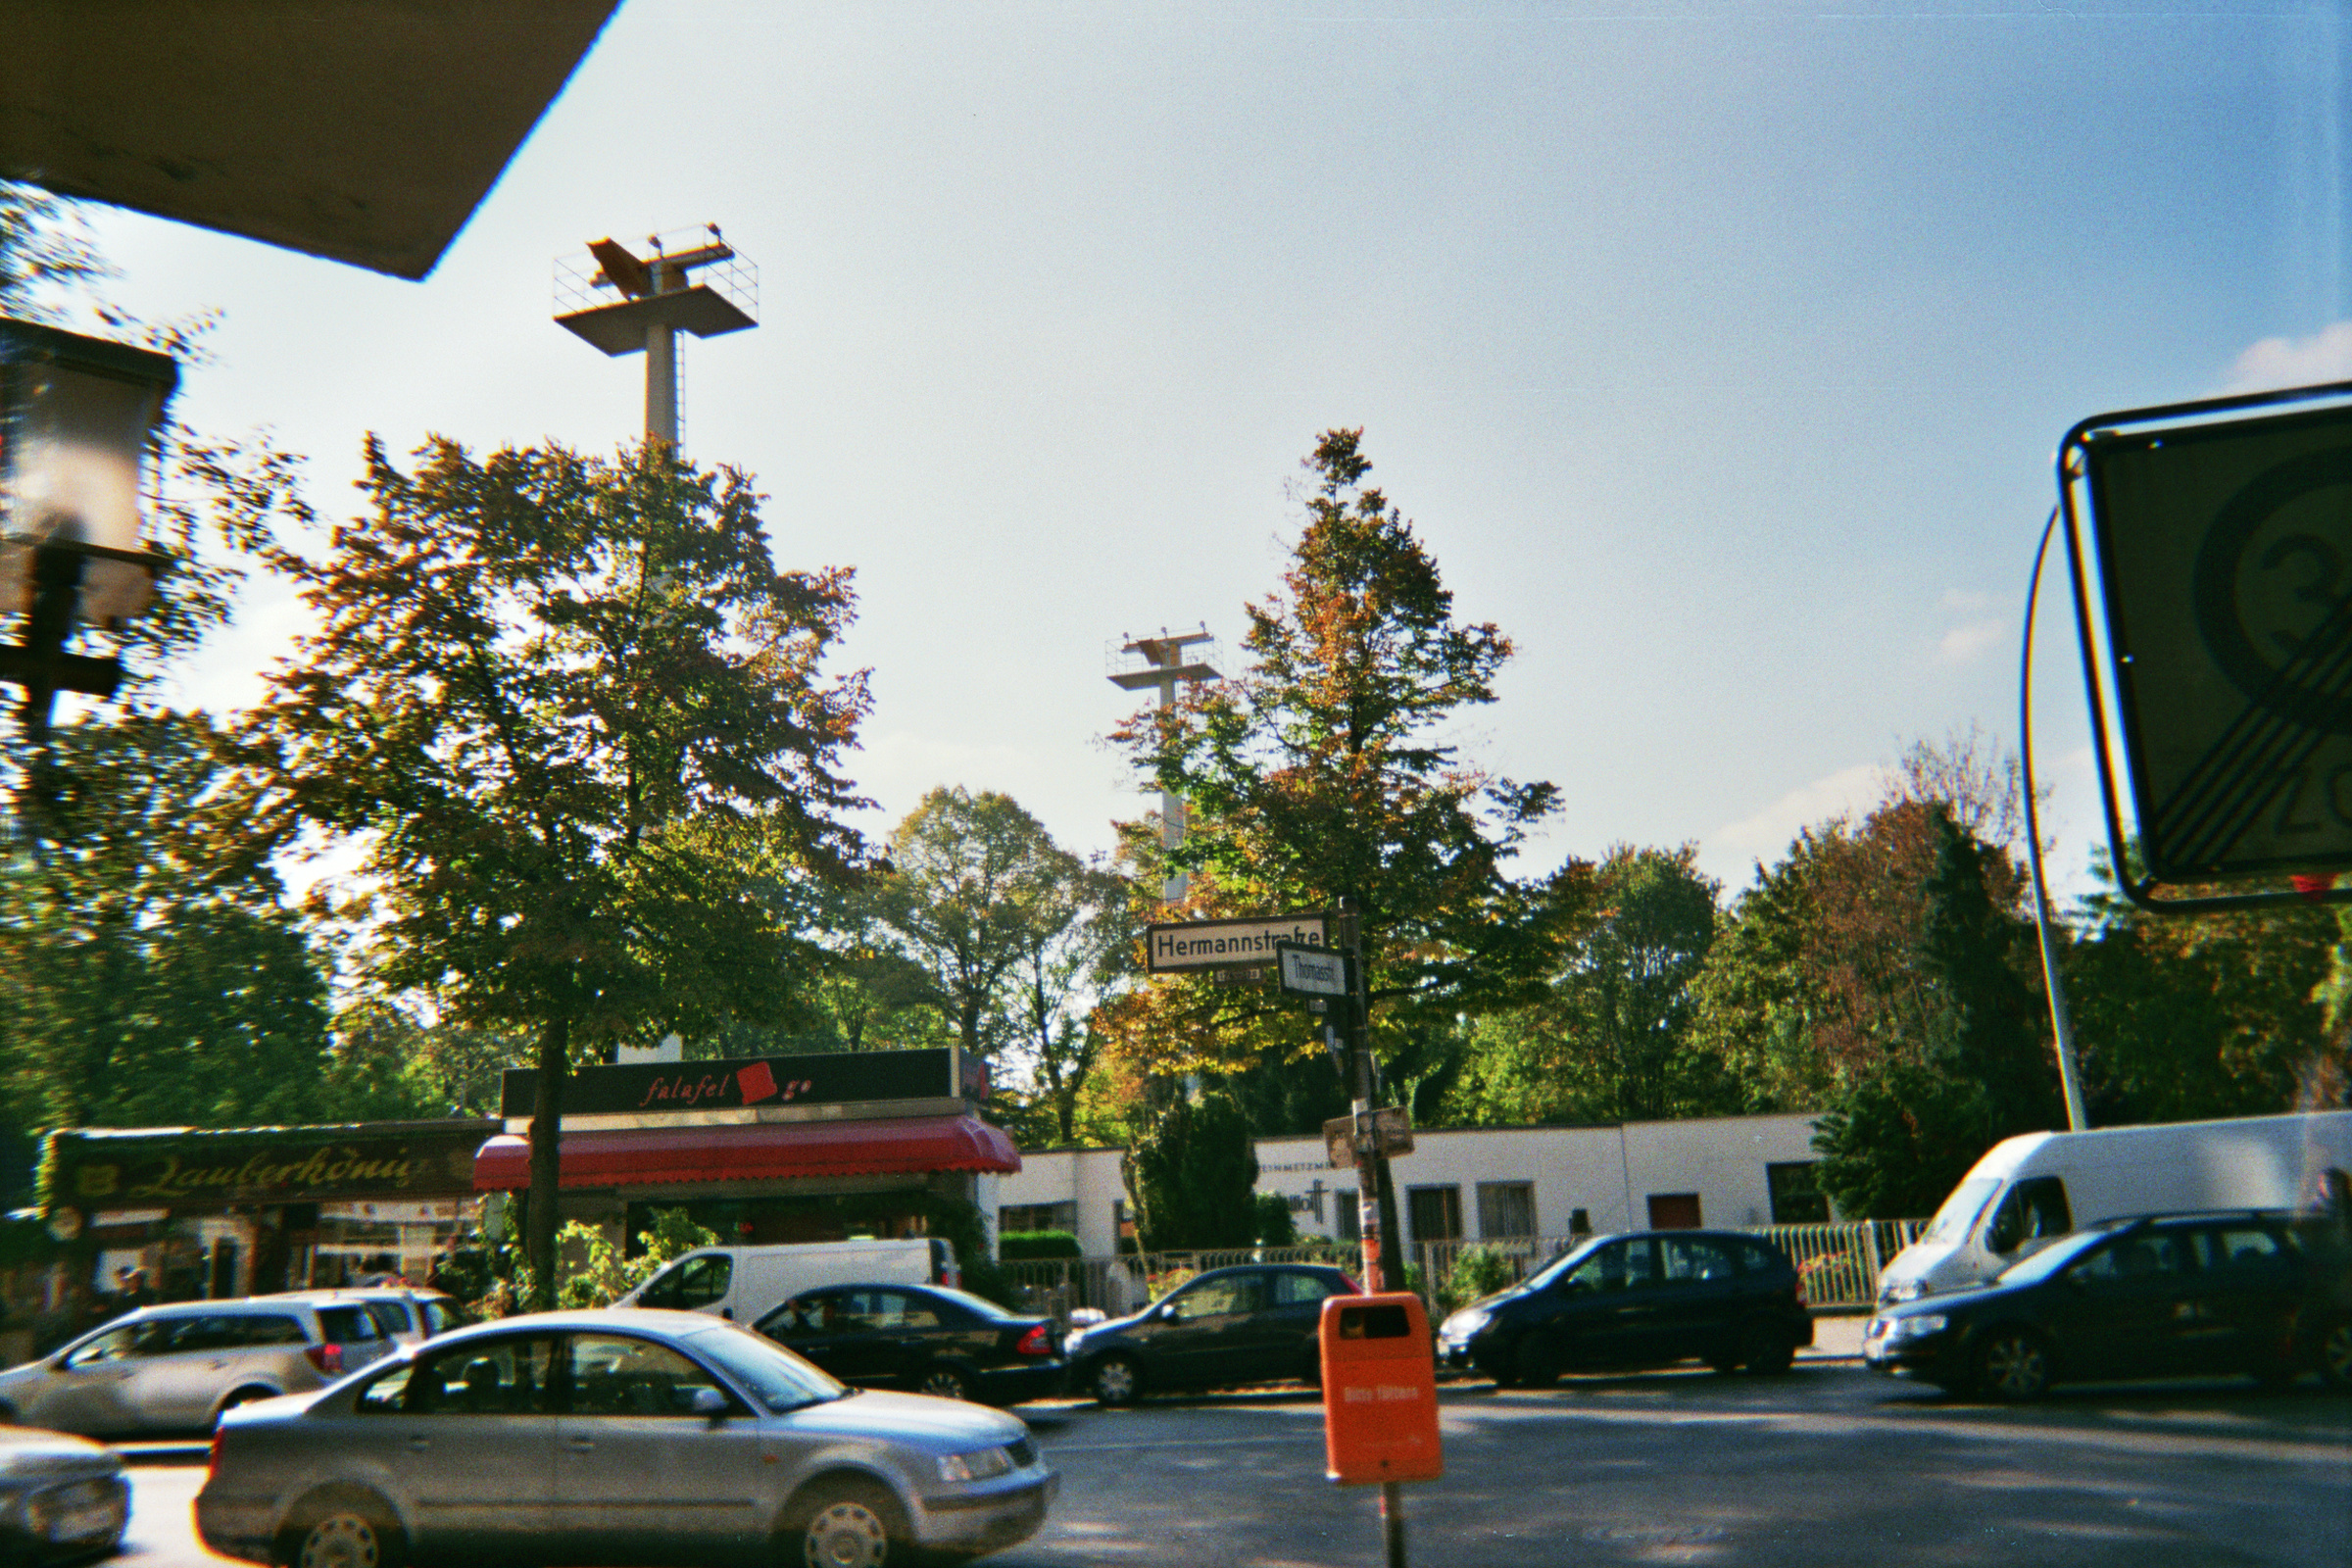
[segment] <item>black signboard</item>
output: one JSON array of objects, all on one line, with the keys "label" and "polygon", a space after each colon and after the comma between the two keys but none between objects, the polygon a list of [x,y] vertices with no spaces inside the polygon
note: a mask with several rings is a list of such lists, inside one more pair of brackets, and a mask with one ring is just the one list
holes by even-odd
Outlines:
[{"label": "black signboard", "polygon": [[2195,424],[2091,430],[2082,439],[2109,650],[2105,673],[2126,754],[2140,851],[2149,877],[2175,885],[2352,867],[2352,409],[2338,407]]},{"label": "black signboard", "polygon": [[56,1132],[46,1138],[40,1178],[42,1202],[95,1209],[152,1207],[196,1208],[239,1203],[335,1200],[365,1197],[411,1198],[472,1196],[474,1153],[500,1128],[491,1120],[466,1118],[444,1121],[206,1131],[182,1129]]},{"label": "black signboard", "polygon": [[[595,1065],[577,1069],[566,1082],[563,1102],[564,1116],[684,1114],[725,1109],[839,1104],[906,1100],[986,1099],[986,1064],[966,1059],[962,1083],[957,1082],[958,1051],[941,1050],[848,1053],[747,1058]],[[528,1118],[533,1112],[536,1074],[528,1069],[510,1069],[503,1075],[501,1111],[507,1118]]]}]

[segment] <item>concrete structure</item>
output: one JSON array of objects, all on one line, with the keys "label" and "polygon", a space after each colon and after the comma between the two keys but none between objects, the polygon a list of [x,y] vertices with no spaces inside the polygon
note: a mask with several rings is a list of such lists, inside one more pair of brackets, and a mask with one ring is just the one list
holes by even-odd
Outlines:
[{"label": "concrete structure", "polygon": [[[1834,1218],[1817,1193],[1812,1116],[1787,1114],[1603,1125],[1418,1131],[1414,1152],[1395,1157],[1393,1169],[1406,1242],[1568,1236],[1578,1230],[1605,1231],[1698,1225],[1740,1227]],[[1073,1148],[1024,1152],[1021,1171],[1001,1178],[996,1195],[1001,1229],[1069,1229],[1090,1257],[1110,1254],[1125,1217],[1119,1148]],[[1301,1234],[1353,1238],[1355,1172],[1331,1167],[1319,1136],[1256,1139],[1260,1191],[1287,1198]]]}]

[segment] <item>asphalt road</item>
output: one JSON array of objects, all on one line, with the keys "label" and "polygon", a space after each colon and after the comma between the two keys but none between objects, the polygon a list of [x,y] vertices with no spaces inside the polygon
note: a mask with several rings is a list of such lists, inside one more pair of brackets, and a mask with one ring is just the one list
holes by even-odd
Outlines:
[{"label": "asphalt road", "polygon": [[[2062,1391],[2042,1404],[2018,1411],[1951,1401],[1838,1361],[1809,1360],[1784,1378],[1720,1378],[1703,1371],[1569,1379],[1552,1391],[1500,1393],[1482,1383],[1447,1385],[1441,1396],[1448,1477],[1404,1491],[1411,1562],[1429,1568],[1717,1564],[1752,1568],[1903,1565],[2097,1568],[2341,1568],[2352,1563],[2352,1402],[2310,1386],[2274,1396],[2229,1383]],[[1021,1407],[1065,1482],[1054,1518],[1034,1542],[988,1561],[996,1568],[1142,1564],[1212,1568],[1376,1568],[1383,1562],[1375,1491],[1334,1488],[1322,1478],[1320,1404],[1304,1391],[1209,1396],[1111,1412],[1074,1401]],[[187,1507],[203,1476],[200,1450],[181,1461],[138,1465],[127,1565],[164,1568],[218,1562],[192,1541]]]}]

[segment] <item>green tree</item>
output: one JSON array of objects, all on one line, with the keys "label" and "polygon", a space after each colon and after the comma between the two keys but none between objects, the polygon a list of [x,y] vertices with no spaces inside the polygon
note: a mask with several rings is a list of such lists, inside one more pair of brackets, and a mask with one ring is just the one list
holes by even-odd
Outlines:
[{"label": "green tree", "polygon": [[1249,1248],[1255,1243],[1258,1219],[1254,1191],[1258,1169],[1248,1121],[1232,1098],[1209,1088],[1188,1094],[1163,1085],[1160,1104],[1138,1107],[1122,1168],[1142,1250]]},{"label": "green tree", "polygon": [[531,1034],[536,1078],[526,1242],[543,1301],[552,1280],[562,1087],[572,1060],[669,1031],[702,1034],[736,1016],[768,1017],[789,1004],[798,936],[780,915],[776,888],[796,873],[843,876],[860,845],[837,813],[861,804],[836,768],[868,703],[862,673],[828,679],[818,667],[853,614],[848,572],[778,573],[749,478],[735,470],[703,471],[652,442],[607,462],[554,447],[498,451],[482,461],[436,437],[404,472],[371,436],[365,447],[371,514],[336,527],[325,555],[273,554],[318,616],[247,726],[257,823],[307,821],[361,838],[374,888],[368,977],[384,992],[430,994],[464,1026]]}]

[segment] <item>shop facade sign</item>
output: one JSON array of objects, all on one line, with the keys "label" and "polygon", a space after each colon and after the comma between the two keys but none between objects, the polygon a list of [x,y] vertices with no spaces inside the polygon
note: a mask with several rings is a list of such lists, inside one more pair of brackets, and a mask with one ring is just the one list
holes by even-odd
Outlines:
[{"label": "shop facade sign", "polygon": [[213,1207],[235,1203],[314,1202],[374,1194],[409,1198],[472,1197],[472,1155],[497,1129],[494,1122],[466,1118],[445,1122],[208,1131],[173,1129],[120,1133],[67,1130],[48,1135],[41,1167],[44,1207],[70,1206],[83,1210]]},{"label": "shop facade sign", "polygon": [[[850,1111],[890,1114],[902,1103],[910,1111],[934,1112],[988,1098],[987,1065],[953,1047],[939,1050],[815,1054],[788,1056],[593,1065],[576,1069],[564,1086],[563,1113],[565,1124],[612,1118],[684,1121],[820,1118]],[[509,1069],[503,1078],[501,1111],[510,1124],[527,1122],[533,1112],[537,1075],[530,1069]]]}]

